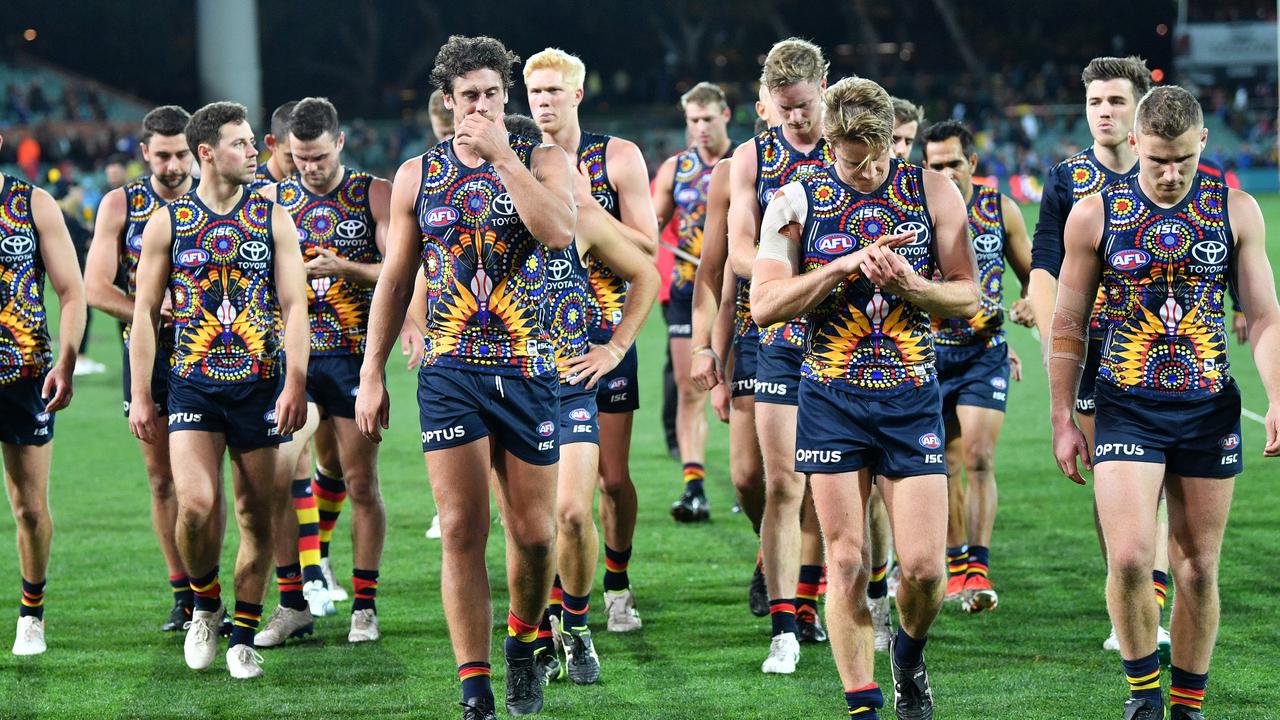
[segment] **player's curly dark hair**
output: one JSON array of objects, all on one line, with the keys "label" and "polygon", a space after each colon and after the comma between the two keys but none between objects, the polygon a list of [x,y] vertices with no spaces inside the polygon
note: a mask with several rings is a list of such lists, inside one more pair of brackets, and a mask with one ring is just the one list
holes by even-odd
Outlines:
[{"label": "player's curly dark hair", "polygon": [[196,151],[203,144],[213,147],[219,142],[221,126],[230,123],[239,124],[247,121],[247,108],[242,104],[226,101],[219,101],[208,104],[196,111],[191,117],[186,126],[185,131],[189,147]]},{"label": "player's curly dark hair", "polygon": [[319,97],[308,97],[297,102],[289,116],[288,125],[290,134],[302,141],[314,140],[327,131],[335,141],[340,131],[338,114],[335,108],[327,98]]},{"label": "player's curly dark hair", "polygon": [[491,69],[500,75],[504,88],[509,89],[513,83],[512,67],[522,61],[519,55],[507,49],[499,40],[486,36],[471,37],[453,34],[438,52],[430,77],[432,84],[451,96],[454,79],[473,71],[483,69]]},{"label": "player's curly dark hair", "polygon": [[142,124],[142,133],[139,141],[145,144],[149,142],[152,136],[158,134],[165,137],[170,137],[183,134],[191,116],[185,109],[176,105],[165,105],[153,109],[144,116]]}]

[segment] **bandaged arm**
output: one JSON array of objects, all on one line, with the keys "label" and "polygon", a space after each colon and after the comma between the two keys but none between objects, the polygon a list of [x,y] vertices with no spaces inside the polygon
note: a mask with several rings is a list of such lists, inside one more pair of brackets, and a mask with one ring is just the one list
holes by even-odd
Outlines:
[{"label": "bandaged arm", "polygon": [[788,183],[777,192],[766,208],[760,229],[760,243],[752,271],[751,307],[753,318],[762,327],[791,320],[811,310],[856,267],[842,257],[813,272],[801,274],[800,261],[800,240],[808,212],[808,205],[803,190],[798,183]]},{"label": "bandaged arm", "polygon": [[1094,196],[1079,202],[1071,212],[1064,231],[1065,257],[1059,277],[1058,291],[1050,340],[1046,345],[1046,363],[1050,377],[1051,415],[1054,422],[1071,422],[1079,382],[1087,351],[1089,319],[1102,268],[1096,249],[1103,233],[1103,215],[1100,197]]}]

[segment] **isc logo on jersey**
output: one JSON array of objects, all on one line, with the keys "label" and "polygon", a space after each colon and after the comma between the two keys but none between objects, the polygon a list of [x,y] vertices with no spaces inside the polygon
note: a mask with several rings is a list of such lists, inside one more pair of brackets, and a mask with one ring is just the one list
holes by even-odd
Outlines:
[{"label": "isc logo on jersey", "polygon": [[816,241],[815,246],[817,250],[827,255],[839,255],[848,251],[854,247],[855,241],[851,236],[841,233],[832,233],[821,237]]},{"label": "isc logo on jersey", "polygon": [[1128,249],[1119,251],[1111,255],[1108,260],[1109,264],[1114,268],[1118,270],[1125,271],[1136,270],[1149,264],[1151,258],[1150,254],[1143,250],[1139,249]]},{"label": "isc logo on jersey", "polygon": [[446,206],[435,208],[427,212],[425,220],[427,225],[433,227],[445,227],[453,224],[459,218],[459,214],[457,210],[451,207]]},{"label": "isc logo on jersey", "polygon": [[937,434],[933,433],[926,433],[918,438],[918,443],[923,447],[927,449],[938,449],[942,444],[941,440]]},{"label": "isc logo on jersey", "polygon": [[188,268],[194,268],[202,266],[208,261],[210,256],[208,252],[201,248],[190,248],[180,252],[177,258],[178,264]]}]

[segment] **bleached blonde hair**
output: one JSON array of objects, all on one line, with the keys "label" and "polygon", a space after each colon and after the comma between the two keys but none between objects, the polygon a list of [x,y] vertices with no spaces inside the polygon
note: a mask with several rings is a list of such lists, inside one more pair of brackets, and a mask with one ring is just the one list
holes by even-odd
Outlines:
[{"label": "bleached blonde hair", "polygon": [[585,65],[580,58],[557,48],[547,48],[529,57],[526,62],[523,69],[523,77],[527,82],[532,73],[541,69],[547,69],[559,71],[565,84],[571,89],[582,89],[584,83],[586,71]]},{"label": "bleached blonde hair", "polygon": [[771,49],[765,59],[760,82],[770,90],[805,82],[820,84],[825,79],[829,65],[820,48],[811,42],[800,38],[792,37],[777,42]]},{"label": "bleached blonde hair", "polygon": [[869,158],[877,156],[885,149],[891,146],[895,115],[892,101],[888,93],[874,81],[858,77],[847,77],[827,88],[823,93],[824,113],[823,120],[825,136],[829,142],[853,142],[865,144],[870,150]]}]

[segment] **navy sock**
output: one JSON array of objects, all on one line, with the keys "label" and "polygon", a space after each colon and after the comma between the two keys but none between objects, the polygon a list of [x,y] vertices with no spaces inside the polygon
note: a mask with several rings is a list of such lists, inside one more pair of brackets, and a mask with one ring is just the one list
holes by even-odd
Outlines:
[{"label": "navy sock", "polygon": [[1153,651],[1150,655],[1136,660],[1122,660],[1132,698],[1139,699],[1147,699],[1158,706],[1163,706],[1160,683],[1160,668],[1158,654]]},{"label": "navy sock", "polygon": [[277,566],[276,571],[279,594],[279,604],[283,607],[295,610],[302,610],[307,606],[302,589],[302,571],[299,563],[286,566]]},{"label": "navy sock", "polygon": [[1190,710],[1201,711],[1208,679],[1208,673],[1202,674],[1191,673],[1173,665],[1171,669],[1171,677],[1170,700],[1171,705],[1184,705]]},{"label": "navy sock", "polygon": [[190,608],[194,606],[194,594],[191,589],[189,579],[185,573],[177,575],[170,576],[169,580],[173,593],[175,605]]},{"label": "navy sock", "polygon": [[236,600],[232,631],[228,643],[229,648],[239,645],[246,645],[253,646],[253,640],[260,622],[263,608],[262,604],[255,604]]},{"label": "navy sock", "polygon": [[916,639],[911,637],[903,628],[899,626],[894,643],[894,661],[898,668],[905,670],[912,670],[920,667],[923,662],[923,652],[928,638]]},{"label": "navy sock", "polygon": [[772,625],[772,636],[777,636],[784,633],[797,633],[795,598],[779,598],[769,600],[770,614]]},{"label": "navy sock", "polygon": [[42,620],[44,609],[44,598],[46,582],[42,580],[38,583],[34,583],[22,578],[21,583],[22,593],[19,617],[31,616]]},{"label": "navy sock", "polygon": [[985,546],[980,546],[972,545],[968,549],[969,559],[968,566],[966,571],[968,575],[981,575],[985,577],[989,576],[989,548]]},{"label": "navy sock", "polygon": [[378,587],[379,570],[353,569],[353,590],[354,598],[352,612],[368,609],[376,610],[376,595]]},{"label": "navy sock", "polygon": [[888,565],[886,561],[886,564],[872,567],[869,577],[866,594],[869,599],[878,599],[887,595],[888,589],[887,575]]},{"label": "navy sock", "polygon": [[464,703],[471,698],[478,698],[487,699],[489,703],[493,703],[493,695],[491,683],[491,667],[489,662],[469,662],[458,666],[458,676],[461,681],[461,690]]},{"label": "navy sock", "polygon": [[849,716],[858,720],[878,720],[878,709],[883,708],[884,700],[882,691],[874,682],[862,688],[844,693],[849,712]]},{"label": "navy sock", "polygon": [[189,577],[190,585],[194,593],[194,609],[199,611],[210,612],[216,611],[221,605],[220,594],[219,567],[215,566],[208,574],[200,577]]},{"label": "navy sock", "polygon": [[621,592],[629,589],[628,567],[632,552],[632,548],[628,547],[624,550],[615,550],[605,544],[605,571],[603,583],[603,587],[606,592]]},{"label": "navy sock", "polygon": [[563,595],[562,626],[564,631],[580,632],[587,629],[587,623],[589,607],[589,595],[579,596],[572,595],[566,591]]},{"label": "navy sock", "polygon": [[700,494],[704,492],[705,471],[704,466],[700,463],[686,462],[683,466],[683,478],[686,488],[691,491]]}]

